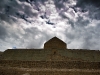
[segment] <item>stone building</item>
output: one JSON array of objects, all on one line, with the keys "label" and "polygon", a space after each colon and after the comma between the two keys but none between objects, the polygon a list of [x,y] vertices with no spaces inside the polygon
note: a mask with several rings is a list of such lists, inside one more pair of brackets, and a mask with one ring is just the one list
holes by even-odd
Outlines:
[{"label": "stone building", "polygon": [[78,49],[69,49],[67,48],[67,44],[58,38],[57,37],[53,37],[44,44],[44,49],[9,49],[5,51],[4,52],[2,56],[2,60],[25,60],[30,61],[28,60],[37,61],[46,61],[50,60],[53,61],[51,60],[58,61],[56,60],[63,61],[73,61],[73,60],[77,61],[75,60],[80,61],[92,61],[99,62],[100,60],[100,51],[98,50],[94,50]]},{"label": "stone building", "polygon": [[100,75],[100,51],[94,50],[78,49],[68,49],[66,43],[63,42],[63,41],[56,37],[53,38],[47,41],[44,45],[44,49],[9,49],[1,53],[0,62],[0,75]]}]

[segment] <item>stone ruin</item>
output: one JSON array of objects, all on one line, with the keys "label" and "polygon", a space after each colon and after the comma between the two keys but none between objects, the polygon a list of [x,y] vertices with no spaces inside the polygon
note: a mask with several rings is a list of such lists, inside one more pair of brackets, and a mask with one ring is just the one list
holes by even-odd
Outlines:
[{"label": "stone ruin", "polygon": [[59,39],[60,38],[55,37],[47,41],[44,45],[44,49],[9,49],[3,52],[0,58],[0,74],[3,75],[100,75],[100,51],[98,50],[94,50],[78,49],[68,49],[66,43]]}]

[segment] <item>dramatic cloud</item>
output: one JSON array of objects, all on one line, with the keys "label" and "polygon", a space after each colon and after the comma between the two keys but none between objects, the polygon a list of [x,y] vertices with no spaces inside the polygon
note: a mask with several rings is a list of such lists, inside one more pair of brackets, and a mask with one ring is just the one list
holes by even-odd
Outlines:
[{"label": "dramatic cloud", "polygon": [[48,40],[53,37],[56,36],[66,42],[68,46],[68,48],[81,49],[93,49],[100,50],[100,45],[99,47],[100,41],[99,42],[100,36],[100,15],[99,17],[100,11],[100,1],[98,0],[1,0],[0,7],[0,51],[3,51],[9,48],[43,48],[43,44]]}]

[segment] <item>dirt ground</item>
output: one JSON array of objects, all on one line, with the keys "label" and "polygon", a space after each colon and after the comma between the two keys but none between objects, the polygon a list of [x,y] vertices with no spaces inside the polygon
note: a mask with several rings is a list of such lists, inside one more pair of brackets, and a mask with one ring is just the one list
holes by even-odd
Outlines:
[{"label": "dirt ground", "polygon": [[0,66],[0,75],[100,75],[100,69],[63,69],[49,68],[25,68],[11,67],[4,67]]}]

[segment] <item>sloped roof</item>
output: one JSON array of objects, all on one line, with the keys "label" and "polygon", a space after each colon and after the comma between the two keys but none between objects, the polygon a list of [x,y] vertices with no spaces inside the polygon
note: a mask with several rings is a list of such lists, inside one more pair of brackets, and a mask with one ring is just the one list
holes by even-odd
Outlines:
[{"label": "sloped roof", "polygon": [[52,38],[45,43],[52,41],[60,41],[66,44],[65,42],[60,39],[56,37],[54,37]]},{"label": "sloped roof", "polygon": [[45,43],[44,45],[44,49],[50,49],[54,48],[61,49],[66,49],[66,43],[59,39],[60,38],[54,37],[52,38]]}]

